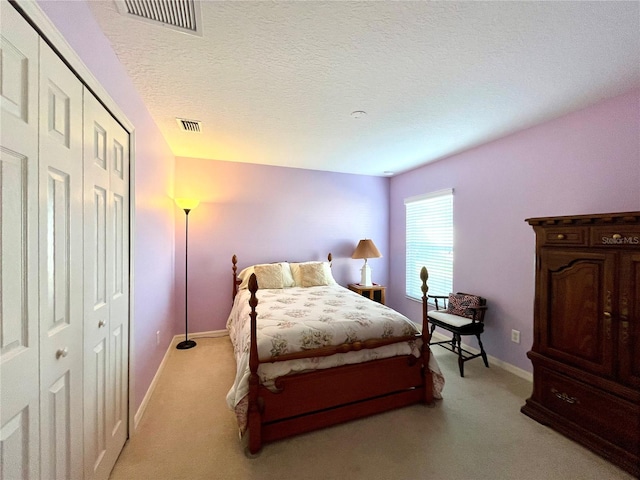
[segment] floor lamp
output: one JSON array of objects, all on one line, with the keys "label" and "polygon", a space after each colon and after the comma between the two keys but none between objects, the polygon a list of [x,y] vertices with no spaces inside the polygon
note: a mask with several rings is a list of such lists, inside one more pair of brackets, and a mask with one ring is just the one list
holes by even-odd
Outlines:
[{"label": "floor lamp", "polygon": [[188,216],[191,210],[195,208],[199,205],[199,200],[186,198],[178,198],[174,200],[180,208],[184,210],[186,222],[185,225],[185,340],[177,344],[176,349],[189,349],[196,346],[196,342],[188,339]]}]

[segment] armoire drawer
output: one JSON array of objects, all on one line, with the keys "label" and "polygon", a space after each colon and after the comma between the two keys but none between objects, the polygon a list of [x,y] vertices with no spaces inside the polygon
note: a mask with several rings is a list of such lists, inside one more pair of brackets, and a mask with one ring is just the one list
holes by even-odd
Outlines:
[{"label": "armoire drawer", "polygon": [[609,394],[597,388],[541,367],[540,378],[542,385],[542,402],[546,408],[605,439],[629,451],[637,451],[640,447],[640,407],[618,397]]},{"label": "armoire drawer", "polygon": [[619,226],[613,225],[612,226],[600,227],[593,227],[591,231],[591,237],[590,242],[592,246],[600,246],[622,248],[640,248],[640,235],[637,227],[622,225]]},{"label": "armoire drawer", "polygon": [[589,237],[588,232],[588,228],[577,228],[573,227],[569,228],[559,227],[549,228],[544,230],[543,245],[565,245],[584,246],[588,245]]}]

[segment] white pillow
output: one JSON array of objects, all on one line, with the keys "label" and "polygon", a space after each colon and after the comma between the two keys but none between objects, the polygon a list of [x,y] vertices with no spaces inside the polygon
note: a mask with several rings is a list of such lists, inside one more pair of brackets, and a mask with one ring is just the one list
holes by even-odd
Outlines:
[{"label": "white pillow", "polygon": [[[258,264],[262,266],[265,265],[280,265],[282,269],[283,288],[286,288],[295,286],[295,284],[289,264],[290,263],[284,262],[280,262],[276,264]],[[241,280],[241,284],[239,285],[238,289],[244,289],[248,288],[248,282],[251,274],[255,273],[255,267],[259,265],[254,265],[244,269],[238,274],[238,278]]]},{"label": "white pillow", "polygon": [[331,266],[330,262],[323,262],[323,267],[325,271],[325,276],[329,285],[337,285],[337,283],[333,277],[332,272]]},{"label": "white pillow", "polygon": [[290,268],[290,264],[287,262],[280,262],[281,267],[282,265],[283,277],[283,284],[285,288],[291,287],[295,286],[295,282]]},{"label": "white pillow", "polygon": [[326,282],[326,285],[336,285],[337,283],[332,275],[331,267],[329,262],[314,262],[290,263],[290,268],[296,287],[303,287],[302,275],[300,271],[300,264],[322,264],[324,270],[324,274]]}]

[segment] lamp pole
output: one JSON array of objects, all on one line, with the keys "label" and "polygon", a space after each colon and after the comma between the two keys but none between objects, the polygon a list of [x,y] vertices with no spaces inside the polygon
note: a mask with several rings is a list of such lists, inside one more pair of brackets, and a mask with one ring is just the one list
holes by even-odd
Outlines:
[{"label": "lamp pole", "polygon": [[197,345],[195,341],[188,339],[188,217],[191,210],[190,208],[184,208],[185,216],[185,287],[185,340],[177,344],[176,349],[189,349],[194,347]]}]

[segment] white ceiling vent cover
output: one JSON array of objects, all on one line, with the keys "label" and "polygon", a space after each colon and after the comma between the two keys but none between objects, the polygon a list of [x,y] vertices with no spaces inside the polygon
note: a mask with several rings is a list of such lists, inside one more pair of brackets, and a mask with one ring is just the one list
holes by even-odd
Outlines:
[{"label": "white ceiling vent cover", "polygon": [[188,132],[195,133],[201,133],[202,129],[201,130],[201,125],[202,125],[200,121],[176,118],[181,130]]},{"label": "white ceiling vent cover", "polygon": [[200,2],[195,0],[116,0],[116,4],[120,13],[148,23],[159,24],[172,29],[185,33],[195,35],[202,36],[202,19],[200,7]]}]

